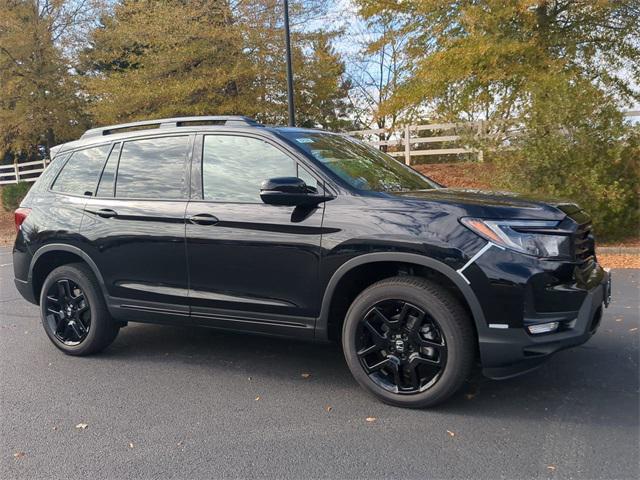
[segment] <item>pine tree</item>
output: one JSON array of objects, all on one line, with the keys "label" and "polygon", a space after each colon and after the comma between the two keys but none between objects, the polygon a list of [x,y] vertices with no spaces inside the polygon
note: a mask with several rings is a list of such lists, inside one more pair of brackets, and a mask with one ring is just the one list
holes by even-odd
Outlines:
[{"label": "pine tree", "polygon": [[[326,29],[320,31],[307,28],[296,28],[301,25],[306,26],[324,15],[327,7],[327,0],[290,2],[292,56],[297,124],[302,126],[340,129],[350,125],[348,94],[350,84],[346,78],[344,60],[332,47],[331,43],[340,33]],[[282,1],[278,0],[255,0],[247,3],[240,2],[235,10],[238,23],[243,32],[246,50],[255,75],[253,91],[259,111],[257,118],[261,121],[272,124],[287,124],[287,90]]]},{"label": "pine tree", "polygon": [[[252,116],[267,123],[282,124],[287,122],[287,100],[281,2],[270,0],[240,2],[232,7],[227,0],[162,1],[146,0],[124,0],[115,6],[112,13],[102,18],[101,25],[92,32],[90,44],[81,55],[80,69],[85,78],[84,85],[91,99],[91,111],[95,122],[105,124],[159,116],[220,114],[242,114]],[[338,118],[345,115],[346,105],[340,102],[346,97],[346,85],[343,80],[344,66],[337,54],[330,49],[329,36],[313,32],[295,32],[293,36],[295,85],[298,115],[303,124],[338,128]],[[291,13],[294,23],[310,14],[295,2]]]},{"label": "pine tree", "polygon": [[227,0],[160,1],[148,0],[125,0],[114,8],[113,13],[103,18],[100,27],[92,31],[90,45],[81,56],[81,69],[86,78],[85,87],[91,98],[91,112],[96,123],[104,124],[153,117],[187,115],[255,113],[255,107],[251,99],[252,70],[243,51],[242,36],[233,19]]},{"label": "pine tree", "polygon": [[68,2],[37,2],[33,0],[0,0],[0,157],[32,159],[48,154],[48,149],[56,144],[76,137],[86,127],[86,119],[83,113],[83,99],[77,95],[77,86],[68,60],[63,54],[61,39],[79,22],[84,10],[70,8]]}]

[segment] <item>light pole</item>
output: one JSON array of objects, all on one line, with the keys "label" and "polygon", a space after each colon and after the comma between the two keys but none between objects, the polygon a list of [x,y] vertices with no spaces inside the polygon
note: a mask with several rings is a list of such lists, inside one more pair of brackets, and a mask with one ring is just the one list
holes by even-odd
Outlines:
[{"label": "light pole", "polygon": [[293,76],[291,52],[291,48],[289,24],[289,17],[288,0],[284,0],[284,25],[286,49],[286,63],[287,85],[288,109],[288,125],[295,128],[295,112],[294,103],[293,80]]}]

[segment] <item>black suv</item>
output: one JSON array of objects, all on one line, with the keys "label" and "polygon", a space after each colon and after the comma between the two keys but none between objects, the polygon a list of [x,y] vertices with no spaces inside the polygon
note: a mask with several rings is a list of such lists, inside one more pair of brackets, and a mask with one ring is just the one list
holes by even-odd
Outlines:
[{"label": "black suv", "polygon": [[16,287],[27,300],[40,305],[44,329],[55,346],[70,355],[85,355],[105,349],[128,321],[204,326],[313,340],[341,342],[348,365],[358,383],[384,401],[398,406],[423,407],[439,403],[456,391],[478,363],[489,378],[505,378],[533,368],[558,350],[583,343],[595,332],[610,294],[610,277],[596,261],[589,216],[574,204],[535,201],[516,196],[447,189],[374,148],[343,135],[308,129],[264,127],[247,117],[177,117],[88,130],[80,139],[52,149],[52,161],[15,213],[18,232],[13,253]]}]

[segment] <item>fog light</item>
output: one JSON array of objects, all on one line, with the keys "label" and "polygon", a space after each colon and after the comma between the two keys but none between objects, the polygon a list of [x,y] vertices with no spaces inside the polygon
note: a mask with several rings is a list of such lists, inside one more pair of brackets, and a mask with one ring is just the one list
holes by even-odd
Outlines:
[{"label": "fog light", "polygon": [[558,329],[559,322],[555,321],[556,322],[552,322],[541,324],[529,326],[528,329],[531,334],[536,334],[549,333],[554,331]]}]

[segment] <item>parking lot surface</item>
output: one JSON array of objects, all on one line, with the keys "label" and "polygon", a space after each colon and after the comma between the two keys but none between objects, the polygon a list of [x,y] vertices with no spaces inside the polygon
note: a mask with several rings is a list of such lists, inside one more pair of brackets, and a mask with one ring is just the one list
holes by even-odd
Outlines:
[{"label": "parking lot surface", "polygon": [[52,346],[39,324],[39,308],[23,301],[14,287],[10,251],[0,249],[0,478],[4,480],[29,478],[90,479],[311,478],[639,478],[639,353],[638,270],[614,270],[614,299],[596,336],[583,346],[558,353],[545,366],[524,376],[499,382],[477,377],[449,402],[433,410],[405,410],[383,405],[362,391],[351,377],[338,347],[199,329],[130,323],[106,352],[87,358],[67,357]]}]

